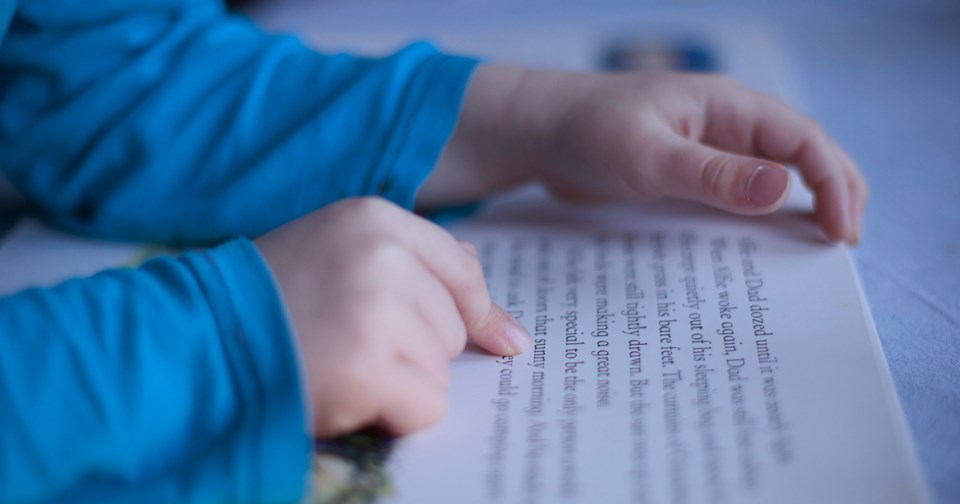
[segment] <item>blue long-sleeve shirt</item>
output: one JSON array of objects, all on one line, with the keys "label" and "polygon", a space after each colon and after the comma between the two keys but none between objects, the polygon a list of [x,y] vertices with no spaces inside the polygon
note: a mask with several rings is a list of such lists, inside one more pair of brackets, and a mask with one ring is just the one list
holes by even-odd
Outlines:
[{"label": "blue long-sleeve shirt", "polygon": [[335,200],[352,195],[379,194],[409,207],[451,132],[474,60],[441,55],[425,44],[415,44],[384,60],[319,54],[290,37],[265,35],[245,20],[227,15],[218,2],[194,0],[102,0],[94,3],[63,0],[0,1],[0,169],[37,214],[54,226],[91,236],[147,240],[187,246],[229,242],[212,249],[157,259],[138,269],[122,269],[0,299],[0,501],[278,502],[296,500],[303,493],[309,450],[297,355],[281,301],[267,266],[248,239]]}]

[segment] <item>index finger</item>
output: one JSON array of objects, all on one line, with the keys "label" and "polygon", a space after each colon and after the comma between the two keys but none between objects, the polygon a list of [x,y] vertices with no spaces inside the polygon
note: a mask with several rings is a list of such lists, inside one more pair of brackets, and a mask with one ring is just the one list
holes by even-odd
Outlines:
[{"label": "index finger", "polygon": [[479,260],[470,247],[465,246],[448,232],[435,224],[403,210],[400,214],[396,229],[403,229],[400,238],[417,256],[422,263],[447,289],[453,298],[470,338],[486,350],[497,355],[512,355],[524,352],[531,344],[529,333],[512,317],[504,310],[493,302],[489,293]]}]

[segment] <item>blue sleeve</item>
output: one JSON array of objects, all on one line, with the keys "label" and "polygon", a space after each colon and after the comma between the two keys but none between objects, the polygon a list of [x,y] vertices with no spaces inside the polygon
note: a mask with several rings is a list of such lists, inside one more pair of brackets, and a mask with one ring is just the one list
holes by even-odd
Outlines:
[{"label": "blue sleeve", "polygon": [[226,14],[215,0],[101,0],[93,3],[68,0],[21,1],[0,49],[0,169],[45,220],[61,228],[93,236],[133,238],[176,243],[208,243],[238,236],[254,236],[344,196],[379,194],[409,208],[452,132],[475,60],[438,54],[429,44],[416,43],[385,59],[366,59],[343,54],[320,54],[290,37],[266,35],[247,20]]},{"label": "blue sleeve", "polygon": [[70,280],[54,288],[29,290],[0,299],[0,466],[0,502],[295,502],[304,490],[310,446],[306,431],[297,357],[271,274],[253,245],[248,240],[237,240],[208,251],[152,260],[138,269],[111,270],[86,279]]}]

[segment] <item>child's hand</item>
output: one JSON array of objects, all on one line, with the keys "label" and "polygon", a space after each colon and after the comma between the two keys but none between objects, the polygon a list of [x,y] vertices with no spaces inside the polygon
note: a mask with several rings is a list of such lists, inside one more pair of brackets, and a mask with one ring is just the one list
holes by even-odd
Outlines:
[{"label": "child's hand", "polygon": [[721,76],[668,73],[586,74],[525,70],[490,66],[479,68],[470,85],[460,123],[435,173],[426,183],[418,200],[425,205],[449,203],[456,198],[465,199],[536,177],[561,198],[576,201],[612,199],[674,197],[696,200],[738,214],[764,214],[779,208],[786,196],[789,179],[782,163],[796,164],[806,185],[814,191],[817,221],[829,239],[857,242],[868,189],[857,167],[817,124],[778,100],[752,91]]},{"label": "child's hand", "polygon": [[487,350],[498,355],[516,354],[528,348],[531,339],[524,329],[490,299],[474,247],[458,241],[441,228],[381,199],[368,198],[343,201],[297,220],[255,241],[276,277],[292,319],[306,374],[316,436],[343,434],[374,423],[400,435],[434,423],[441,418],[447,405],[446,393],[450,378],[449,361],[464,349],[467,336]]}]

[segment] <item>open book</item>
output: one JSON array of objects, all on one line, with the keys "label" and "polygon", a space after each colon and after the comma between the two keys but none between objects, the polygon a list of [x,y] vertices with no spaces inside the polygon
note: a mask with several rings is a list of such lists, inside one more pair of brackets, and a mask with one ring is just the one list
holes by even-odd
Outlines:
[{"label": "open book", "polygon": [[[493,297],[526,325],[534,338],[534,348],[519,357],[501,358],[471,348],[454,363],[450,415],[437,427],[387,445],[368,440],[366,479],[379,485],[372,494],[388,502],[612,502],[855,502],[888,503],[925,502],[925,493],[889,373],[847,249],[825,243],[802,201],[768,217],[740,217],[681,202],[583,208],[563,206],[536,195],[525,194],[496,203],[485,212],[452,228],[455,235],[477,245]],[[330,475],[337,467],[321,445],[319,495],[330,497]]]},{"label": "open book", "polygon": [[[581,207],[561,205],[534,191],[523,191],[497,200],[478,215],[452,226],[452,233],[477,245],[493,298],[523,322],[534,337],[533,349],[518,357],[500,358],[473,347],[454,362],[450,413],[438,426],[397,441],[376,432],[317,442],[314,502],[465,502],[839,502],[902,503],[926,501],[919,470],[874,327],[847,249],[824,242],[799,192],[784,211],[765,217],[741,217],[682,202]],[[27,220],[0,241],[1,291],[53,283],[64,277],[140,260],[146,251],[141,247],[99,243],[54,233]]]}]

